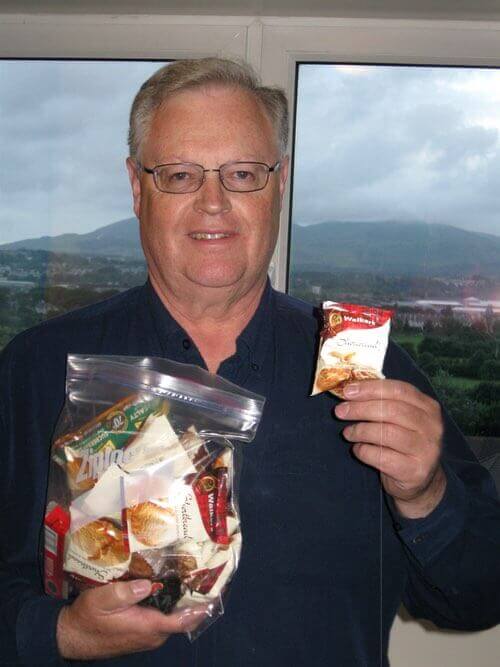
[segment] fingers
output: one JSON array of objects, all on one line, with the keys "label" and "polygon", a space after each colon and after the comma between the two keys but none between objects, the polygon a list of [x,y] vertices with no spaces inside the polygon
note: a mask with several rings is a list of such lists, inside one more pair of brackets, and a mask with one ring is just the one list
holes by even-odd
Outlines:
[{"label": "fingers", "polygon": [[123,610],[136,604],[147,597],[151,591],[151,581],[144,579],[124,582],[117,582],[93,589],[85,592],[85,595],[92,596],[92,604],[97,612],[106,613],[111,613]]},{"label": "fingers", "polygon": [[427,515],[442,497],[447,480],[437,477],[442,442],[443,424],[440,405],[405,381],[385,380],[368,380],[347,385],[344,390],[347,401],[336,406],[335,413],[337,417],[355,422],[344,429],[344,438],[353,443],[352,452],[362,462],[380,471],[382,484],[386,492],[396,500],[405,504],[405,515],[418,517]]},{"label": "fingers", "polygon": [[421,409],[410,404],[389,399],[387,400],[352,401],[344,402],[337,405],[335,409],[335,413],[338,418],[354,421],[386,422],[392,424],[398,425],[404,428],[415,431],[423,431],[429,421],[427,413]]},{"label": "fingers", "polygon": [[376,469],[395,480],[400,480],[403,485],[405,480],[409,480],[414,478],[415,472],[415,460],[411,457],[389,448],[381,447],[365,443],[358,443],[353,446],[352,450],[355,456],[362,462]]},{"label": "fingers", "polygon": [[211,616],[210,607],[206,605],[201,605],[171,613],[167,615],[163,615],[159,621],[158,630],[163,633],[168,634],[191,632],[195,630],[202,622]]},{"label": "fingers", "polygon": [[345,428],[343,432],[344,437],[349,441],[355,443],[364,443],[386,447],[390,448],[401,453],[410,455],[416,452],[424,446],[424,442],[419,434],[414,431],[408,430],[395,424],[387,423],[358,422]]},{"label": "fingers", "polygon": [[338,418],[358,421],[388,422],[419,433],[430,439],[440,441],[443,433],[443,423],[440,406],[438,402],[424,394],[408,383],[391,380],[369,380],[359,383],[355,383],[347,386],[358,389],[354,396],[348,396],[348,400],[336,406],[335,413]]},{"label": "fingers", "polygon": [[[436,471],[440,467],[436,461],[431,468],[416,457],[405,455],[388,448],[380,447],[365,443],[356,443],[352,449],[354,455],[362,462],[379,470],[382,475],[383,486],[388,493],[396,499],[407,500],[417,497],[428,488],[430,483],[434,479]],[[442,497],[441,491],[439,498],[433,498],[437,503]]]},{"label": "fingers", "polygon": [[435,414],[440,411],[439,404],[433,399],[420,391],[409,383],[401,381],[385,379],[383,380],[365,380],[361,382],[349,383],[344,389],[344,393],[349,401],[387,400],[391,400],[410,404],[424,411],[429,414]]},{"label": "fingers", "polygon": [[166,615],[154,608],[137,605],[142,599],[148,596],[151,590],[151,582],[147,580],[135,580],[126,582],[117,582],[82,592],[73,602],[62,610],[58,618],[57,641],[61,655],[66,658],[86,660],[100,658],[108,658],[135,652],[154,649],[162,645],[171,634],[191,632],[213,614],[213,606],[205,605],[183,610]]}]

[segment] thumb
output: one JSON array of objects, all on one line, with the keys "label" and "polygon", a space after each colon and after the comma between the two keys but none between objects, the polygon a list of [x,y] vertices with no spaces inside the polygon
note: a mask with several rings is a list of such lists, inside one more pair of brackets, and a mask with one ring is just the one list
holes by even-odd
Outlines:
[{"label": "thumb", "polygon": [[150,580],[145,579],[140,579],[131,581],[111,583],[88,592],[93,595],[93,604],[96,610],[107,613],[123,610],[136,604],[145,598],[150,594],[152,585]]}]

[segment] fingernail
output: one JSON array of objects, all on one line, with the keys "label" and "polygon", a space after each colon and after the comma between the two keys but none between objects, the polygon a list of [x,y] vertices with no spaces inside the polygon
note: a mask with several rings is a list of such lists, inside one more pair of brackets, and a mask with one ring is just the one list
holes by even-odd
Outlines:
[{"label": "fingernail", "polygon": [[350,407],[348,403],[344,402],[337,405],[335,409],[335,413],[338,417],[343,418],[347,417],[347,416],[349,412],[349,407]]},{"label": "fingernail", "polygon": [[162,583],[160,582],[156,582],[152,584],[151,589],[151,595],[153,595],[162,590],[163,590],[164,587]]},{"label": "fingernail", "polygon": [[351,397],[357,395],[359,392],[359,388],[360,390],[359,384],[355,383],[349,383],[351,384],[347,384],[344,388],[344,393],[347,397]]},{"label": "fingernail", "polygon": [[133,593],[135,596],[145,595],[150,592],[151,588],[151,582],[148,580],[136,580],[131,582],[130,586]]},{"label": "fingernail", "polygon": [[207,613],[207,608],[195,608],[187,609],[183,612],[181,614],[179,618],[180,623],[184,628],[189,629],[190,625],[194,629],[200,622],[203,616],[211,617],[209,613]]}]

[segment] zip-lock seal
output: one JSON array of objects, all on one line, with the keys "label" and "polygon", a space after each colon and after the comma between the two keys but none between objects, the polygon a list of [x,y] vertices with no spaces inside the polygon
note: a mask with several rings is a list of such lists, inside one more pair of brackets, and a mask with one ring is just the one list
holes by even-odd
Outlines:
[{"label": "zip-lock seal", "polygon": [[133,391],[141,391],[182,404],[203,412],[210,421],[222,425],[225,436],[249,441],[253,438],[263,410],[265,399],[260,396],[216,375],[210,374],[197,366],[178,363],[170,360],[147,357],[128,357],[113,355],[90,356],[84,355],[68,354],[66,389],[70,401],[81,402],[91,399],[95,404],[101,398],[95,393],[94,385],[104,388],[111,384],[118,384]]}]

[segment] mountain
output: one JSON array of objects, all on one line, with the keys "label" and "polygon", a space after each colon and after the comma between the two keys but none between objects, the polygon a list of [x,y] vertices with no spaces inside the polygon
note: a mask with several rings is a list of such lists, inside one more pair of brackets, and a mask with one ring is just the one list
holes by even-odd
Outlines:
[{"label": "mountain", "polygon": [[[417,223],[385,222],[342,222],[335,221],[306,226],[292,225],[291,263],[295,270],[341,271],[348,270],[376,273],[444,277],[480,274],[484,276],[500,276],[500,237],[493,235],[468,231],[449,225]],[[16,250],[22,248],[74,254],[142,258],[137,218],[128,218],[84,234],[64,234],[59,236],[25,240],[0,246],[0,250]]]},{"label": "mountain", "polygon": [[133,217],[122,220],[97,229],[91,232],[83,234],[70,233],[52,237],[45,236],[23,240],[7,244],[0,245],[0,250],[16,250],[20,249],[45,250],[57,253],[66,253],[73,254],[128,257],[139,258],[143,257],[139,236],[139,227],[137,219]]},{"label": "mountain", "polygon": [[382,222],[325,222],[309,226],[293,225],[291,243],[291,263],[296,269],[329,271],[336,270],[353,270],[379,273],[450,277],[480,274],[484,276],[500,276],[500,237],[493,235],[468,231],[449,225],[417,223]]}]

